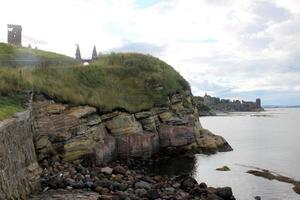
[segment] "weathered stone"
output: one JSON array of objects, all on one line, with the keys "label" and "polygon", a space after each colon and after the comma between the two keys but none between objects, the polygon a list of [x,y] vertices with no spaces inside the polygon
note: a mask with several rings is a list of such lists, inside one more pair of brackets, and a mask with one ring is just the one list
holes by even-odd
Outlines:
[{"label": "weathered stone", "polygon": [[224,166],[219,168],[215,169],[218,171],[231,171],[231,170],[228,166]]},{"label": "weathered stone", "polygon": [[233,197],[232,189],[229,187],[225,187],[221,188],[217,188],[217,190],[216,194],[225,200],[231,200],[232,195]]},{"label": "weathered stone", "polygon": [[175,199],[178,200],[186,200],[190,199],[190,195],[188,193],[184,192],[178,192],[177,194],[176,192]]},{"label": "weathered stone", "polygon": [[197,184],[197,182],[194,178],[190,177],[186,177],[182,182],[181,184],[181,188],[185,189],[192,188]]},{"label": "weathered stone", "polygon": [[211,132],[205,129],[201,129],[201,134],[199,138],[197,138],[197,142],[200,149],[201,149],[205,152],[209,153],[213,153],[219,151],[229,151],[233,149],[231,147],[224,138],[220,136],[212,134]]},{"label": "weathered stone", "polygon": [[182,122],[181,121],[181,119],[172,112],[168,111],[164,112],[163,112],[159,114],[159,116],[160,120],[164,123],[174,124]]},{"label": "weathered stone", "polygon": [[96,143],[90,139],[84,136],[81,136],[74,138],[66,143],[64,146],[64,150],[65,152],[63,156],[63,159],[66,161],[72,161],[80,158],[83,156],[87,155],[92,154],[96,145]]},{"label": "weathered stone", "polygon": [[144,134],[139,134],[127,135],[119,137],[116,137],[117,147],[117,152],[118,156],[122,158],[137,157],[149,158],[150,157],[159,150],[159,141],[158,134],[156,133],[145,132]]},{"label": "weathered stone", "polygon": [[112,135],[116,136],[121,135],[140,134],[144,133],[141,125],[135,118],[134,115],[131,115],[126,113],[122,113],[117,116],[105,122],[106,126],[110,131]]},{"label": "weathered stone", "polygon": [[135,113],[135,117],[138,119],[143,119],[151,117],[153,114],[151,111],[143,111],[145,112],[141,112]]},{"label": "weathered stone", "polygon": [[62,104],[56,103],[51,103],[53,104],[48,104],[45,109],[46,109],[46,112],[50,114],[59,114],[63,112],[66,108],[66,106]]},{"label": "weathered stone", "polygon": [[125,175],[126,173],[126,169],[123,167],[119,165],[113,168],[113,173],[116,174],[120,174]]},{"label": "weathered stone", "polygon": [[80,107],[75,107],[70,109],[67,114],[74,117],[79,118],[80,118],[90,115],[94,113],[96,113],[96,111],[97,111],[95,107],[85,106],[78,106]]},{"label": "weathered stone", "polygon": [[113,170],[112,168],[108,167],[103,167],[105,168],[101,168],[101,172],[109,175],[112,174]]},{"label": "weathered stone", "polygon": [[116,142],[114,137],[108,135],[105,139],[104,137],[104,142],[102,143],[97,143],[97,146],[96,144],[95,148],[96,164],[101,164],[106,163],[112,160],[116,157]]},{"label": "weathered stone", "polygon": [[152,189],[148,190],[148,198],[152,200],[157,199],[160,197],[159,193],[157,189]]},{"label": "weathered stone", "polygon": [[178,126],[162,125],[159,130],[160,146],[163,147],[178,147],[191,144],[195,142],[195,134],[194,129],[193,127],[183,126]]},{"label": "weathered stone", "polygon": [[135,189],[145,189],[149,190],[153,187],[152,186],[150,183],[143,181],[138,181],[140,182],[136,182],[134,185]]},{"label": "weathered stone", "polygon": [[5,120],[0,122],[0,199],[25,199],[28,194],[38,189],[39,187],[39,181],[38,181],[41,171],[36,158],[33,141],[33,133],[31,127],[31,114],[29,110],[20,113],[14,118]]}]

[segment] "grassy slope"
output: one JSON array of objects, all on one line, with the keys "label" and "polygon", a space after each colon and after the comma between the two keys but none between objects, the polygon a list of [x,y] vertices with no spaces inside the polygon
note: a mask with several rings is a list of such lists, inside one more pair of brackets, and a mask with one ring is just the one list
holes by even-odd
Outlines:
[{"label": "grassy slope", "polygon": [[24,110],[23,105],[22,107],[22,103],[23,99],[22,96],[18,94],[13,94],[15,95],[1,96],[0,97],[0,121],[13,115],[14,113],[19,112]]},{"label": "grassy slope", "polygon": [[28,48],[22,47],[18,47],[11,45],[3,43],[0,43],[0,66],[44,66],[55,65],[72,64],[76,64],[76,60],[70,57],[65,56],[63,55],[45,51]]},{"label": "grassy slope", "polygon": [[98,107],[103,112],[108,112],[117,109],[123,109],[132,112],[136,112],[148,109],[152,107],[156,104],[163,105],[167,103],[169,95],[183,89],[189,90],[190,86],[172,67],[158,59],[151,56],[138,54],[111,54],[109,55],[104,55],[96,62],[88,66],[70,66],[27,69],[22,69],[0,68],[0,96],[6,94],[33,88],[36,92],[40,92],[60,101],[68,102],[77,105],[89,105]]},{"label": "grassy slope", "polygon": [[170,66],[156,58],[149,56],[138,54],[112,54],[110,55],[102,56],[99,61],[89,66],[85,66],[72,68],[58,68],[38,69],[33,72],[34,86],[35,90],[45,93],[52,97],[77,104],[87,104],[98,107],[101,111],[106,112],[119,108],[124,109],[130,112],[135,112],[151,108],[156,104],[166,104],[169,95],[181,89],[189,89],[189,84]]}]

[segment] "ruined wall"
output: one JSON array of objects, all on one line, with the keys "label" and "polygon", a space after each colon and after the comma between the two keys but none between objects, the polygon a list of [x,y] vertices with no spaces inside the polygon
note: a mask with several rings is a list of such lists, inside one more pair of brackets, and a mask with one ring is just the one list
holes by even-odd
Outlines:
[{"label": "ruined wall", "polygon": [[31,124],[31,114],[30,109],[22,113],[18,113],[17,117],[6,120],[0,122],[0,200],[25,199],[28,194],[35,190],[39,187],[38,179],[41,171],[37,162],[36,157],[33,141],[33,136]]}]

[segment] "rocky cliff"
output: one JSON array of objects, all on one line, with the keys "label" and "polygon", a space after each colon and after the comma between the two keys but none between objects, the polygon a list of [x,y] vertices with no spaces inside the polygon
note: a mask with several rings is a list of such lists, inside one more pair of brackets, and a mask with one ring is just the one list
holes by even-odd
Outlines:
[{"label": "rocky cliff", "polygon": [[158,107],[153,107],[152,109],[134,113],[131,113],[117,110],[109,113],[101,114],[96,108],[88,106],[73,106],[56,102],[53,100],[44,98],[40,96],[33,104],[33,111],[35,134],[35,145],[39,162],[48,161],[46,162],[59,160],[70,161],[86,158],[93,158],[97,164],[108,162],[115,158],[120,158],[124,159],[132,157],[144,158],[148,158],[163,148],[192,149],[209,152],[215,152],[219,150],[230,150],[230,147],[222,137],[214,135],[202,128],[198,116],[198,112],[192,101],[192,95],[190,91],[182,91],[170,96],[168,106]]},{"label": "rocky cliff", "polygon": [[41,171],[37,161],[33,141],[33,134],[31,124],[31,113],[29,109],[27,111],[20,113],[13,118],[5,120],[0,122],[0,199],[2,200],[25,199],[28,194],[38,189],[39,185],[39,178]]}]

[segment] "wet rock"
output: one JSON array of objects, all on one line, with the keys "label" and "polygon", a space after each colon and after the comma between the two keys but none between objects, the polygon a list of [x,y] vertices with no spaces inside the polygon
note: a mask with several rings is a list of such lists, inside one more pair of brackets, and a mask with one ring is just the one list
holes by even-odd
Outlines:
[{"label": "wet rock", "polygon": [[112,174],[113,170],[112,168],[108,167],[103,167],[105,168],[101,168],[101,172],[109,175]]},{"label": "wet rock", "polygon": [[165,187],[165,192],[167,193],[171,193],[171,194],[175,192],[175,188],[171,187],[167,187],[166,189]]},{"label": "wet rock", "polygon": [[221,188],[217,188],[216,194],[221,197],[225,200],[231,200],[232,196],[233,196],[232,189],[229,187],[225,187]]},{"label": "wet rock", "polygon": [[157,189],[152,189],[148,190],[148,198],[152,200],[156,199],[160,197],[159,193]]},{"label": "wet rock", "polygon": [[113,168],[113,173],[116,174],[120,174],[125,175],[126,173],[126,169],[123,167],[119,165]]},{"label": "wet rock", "polygon": [[135,189],[146,189],[150,190],[152,187],[153,186],[149,183],[144,181],[138,181],[140,182],[136,182],[134,185]]},{"label": "wet rock", "polygon": [[197,182],[194,178],[190,177],[185,178],[182,182],[181,185],[182,190],[183,189],[187,189],[192,188],[197,184]]},{"label": "wet rock", "polygon": [[203,182],[199,184],[199,187],[202,188],[206,189],[207,188],[207,184]]},{"label": "wet rock", "polygon": [[188,193],[184,192],[178,192],[177,194],[176,192],[175,199],[178,200],[186,200],[190,199],[190,195]]},{"label": "wet rock", "polygon": [[140,197],[146,197],[147,196],[147,192],[146,189],[137,189],[135,190],[135,194],[136,194]]},{"label": "wet rock", "polygon": [[206,200],[224,200],[224,199],[215,194],[208,194]]},{"label": "wet rock", "polygon": [[294,191],[298,194],[300,194],[300,183],[299,183],[295,184],[295,186],[293,188]]},{"label": "wet rock", "polygon": [[231,171],[231,170],[228,166],[224,166],[219,168],[215,169],[218,171]]},{"label": "wet rock", "polygon": [[231,151],[232,149],[231,147],[223,137],[216,135],[213,134],[209,131],[205,129],[201,129],[201,133],[199,137],[197,138],[197,142],[198,146],[203,152],[208,153],[214,153],[220,151],[220,152],[227,151]]}]

